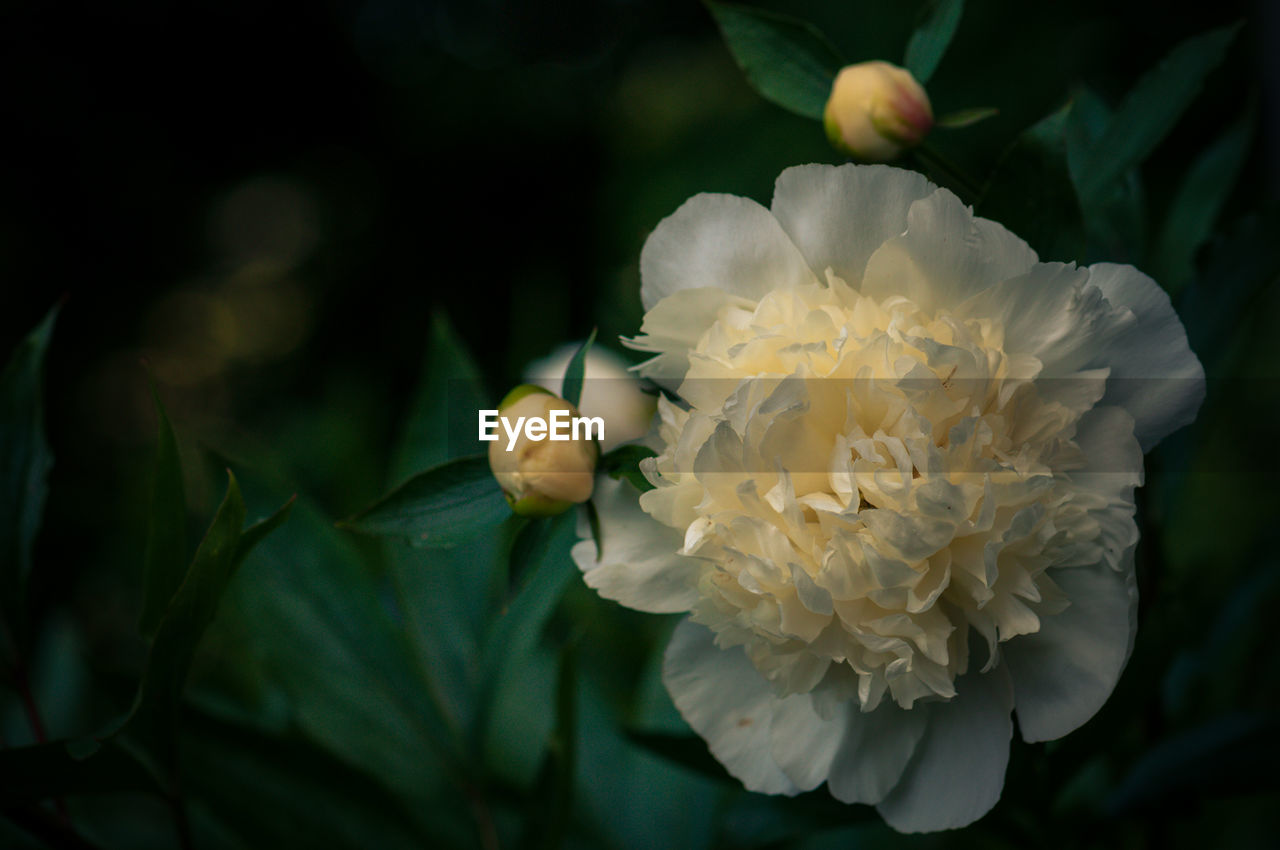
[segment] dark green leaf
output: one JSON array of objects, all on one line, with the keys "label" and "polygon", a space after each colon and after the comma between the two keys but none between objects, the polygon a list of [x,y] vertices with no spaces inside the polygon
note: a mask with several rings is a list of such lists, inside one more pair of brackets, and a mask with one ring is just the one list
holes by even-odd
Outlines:
[{"label": "dark green leaf", "polygon": [[487,735],[493,693],[511,668],[521,664],[540,638],[544,627],[569,582],[578,571],[570,555],[570,547],[578,540],[575,532],[576,510],[558,516],[529,522],[517,539],[511,553],[511,574],[520,583],[513,598],[488,629],[482,643],[480,685],[482,690],[474,735]]},{"label": "dark green leaf", "polygon": [[936,119],[935,126],[946,129],[960,129],[973,125],[998,114],[999,110],[994,107],[977,107],[954,111]]},{"label": "dark green leaf", "polygon": [[271,735],[245,725],[221,719],[201,710],[188,711],[184,728],[185,791],[192,800],[206,804],[221,825],[240,838],[244,847],[385,848],[422,848],[435,840],[459,847],[470,837],[465,809],[424,824],[378,777],[357,770],[293,732]]},{"label": "dark green leaf", "polygon": [[245,507],[236,478],[228,471],[228,490],[191,563],[185,578],[163,616],[151,648],[128,729],[158,758],[160,769],[167,770],[171,767],[176,733],[176,715],[178,703],[197,645],[214,616],[219,601],[237,566],[237,550],[245,517]]},{"label": "dark green leaf", "polygon": [[1188,282],[1194,273],[1193,263],[1196,253],[1208,238],[1215,222],[1243,167],[1254,130],[1256,111],[1251,108],[1195,160],[1187,173],[1173,201],[1153,254],[1152,274],[1169,292],[1177,292]]},{"label": "dark green leaf", "polygon": [[[387,588],[368,553],[351,535],[342,533],[306,499],[295,501],[289,522],[260,545],[245,564],[250,573],[232,585],[218,619],[219,634],[240,633],[249,643],[234,668],[222,672],[237,693],[253,694],[264,706],[286,705],[289,719],[327,750],[406,795],[429,795],[444,787],[444,770],[460,767],[456,754],[461,737],[451,726],[454,706],[441,699],[432,681],[426,679],[412,651],[406,626],[388,610]],[[420,565],[419,572],[437,578],[434,561]],[[443,641],[457,624],[449,620],[436,635]],[[451,584],[426,587],[442,596],[455,589]],[[262,497],[280,499],[288,490],[275,489]],[[401,545],[400,549],[422,556],[440,553],[411,550]]]},{"label": "dark green leaf", "polygon": [[1082,261],[1084,252],[1084,223],[1068,168],[1064,135],[1071,109],[1069,104],[1023,132],[1001,158],[977,207],[978,214],[1003,223],[1024,238],[1043,259],[1059,261]]},{"label": "dark green leaf", "polygon": [[6,621],[19,643],[25,642],[24,602],[26,582],[31,570],[32,548],[42,517],[47,491],[47,477],[53,462],[52,454],[44,435],[42,389],[44,361],[58,310],[55,306],[17,348],[0,378],[0,604]]},{"label": "dark green leaf", "polygon": [[596,547],[596,561],[599,562],[604,553],[604,545],[603,534],[598,512],[593,500],[588,500],[585,504],[585,509],[587,514],[589,529]]},{"label": "dark green leaf", "polygon": [[527,840],[526,846],[536,846],[545,850],[554,850],[562,846],[568,830],[573,799],[573,782],[576,760],[578,667],[576,649],[571,642],[561,650],[556,692],[556,722],[535,795],[536,810],[532,812],[529,821],[540,827],[540,840]]},{"label": "dark green leaf", "polygon": [[491,529],[510,515],[510,508],[490,470],[487,456],[479,455],[448,462],[413,477],[369,508],[339,523],[339,527],[365,534],[402,538],[414,546],[450,546]]},{"label": "dark green leaf", "polygon": [[16,748],[0,749],[0,805],[87,793],[112,793],[131,790],[150,790],[157,787],[148,771],[114,739],[109,738],[100,742],[90,739],[79,741],[57,741]]},{"label": "dark green leaf", "polygon": [[283,524],[288,518],[296,501],[296,495],[290,497],[288,501],[270,516],[263,519],[244,529],[237,543],[234,557],[233,570],[239,566],[257,545]]},{"label": "dark green leaf", "polygon": [[904,65],[922,86],[929,81],[944,55],[954,35],[962,16],[964,5],[963,0],[936,0],[926,20],[912,33],[906,48]]},{"label": "dark green leaf", "polygon": [[388,486],[399,484],[414,474],[474,451],[477,410],[492,407],[478,368],[442,312],[433,315],[432,332],[419,385],[410,404],[398,445],[394,451]]},{"label": "dark green leaf", "polygon": [[144,636],[150,637],[154,634],[171,599],[183,580],[188,563],[186,532],[186,505],[182,471],[175,435],[153,379],[151,387],[158,423],[157,445],[153,467],[148,533],[144,555],[144,587],[139,629]]},{"label": "dark green leaf", "polygon": [[593,328],[589,336],[574,354],[567,365],[562,384],[563,398],[575,407],[579,406],[584,382],[586,359],[592,345],[596,339],[597,329]]},{"label": "dark green leaf", "polygon": [[1081,189],[1081,175],[1092,152],[1112,122],[1112,111],[1095,91],[1082,87],[1074,93],[1065,131],[1067,159],[1084,221],[1086,248],[1085,262],[1102,261],[1138,263],[1144,254],[1146,227],[1144,192],[1137,168],[1130,168],[1106,190],[1095,196],[1085,196]]},{"label": "dark green leaf", "polygon": [[1110,193],[1128,170],[1140,164],[1168,133],[1199,92],[1206,78],[1219,64],[1240,27],[1236,25],[1211,31],[1187,40],[1179,45],[1154,68],[1142,77],[1117,110],[1100,138],[1092,146],[1074,176],[1085,205]]},{"label": "dark green leaf", "polygon": [[598,470],[607,474],[616,479],[626,479],[642,493],[655,488],[639,469],[639,462],[646,458],[655,457],[656,453],[648,447],[634,444],[628,444],[616,448],[602,456],[598,465]]},{"label": "dark green leaf", "polygon": [[1273,717],[1248,714],[1230,714],[1174,736],[1158,745],[1141,758],[1107,801],[1105,808],[1111,814],[1148,810],[1171,811],[1180,806],[1218,797],[1267,792],[1280,788],[1280,773],[1273,768],[1280,755],[1280,723]]},{"label": "dark green leaf", "polygon": [[804,117],[821,120],[835,75],[844,63],[831,43],[811,24],[794,18],[754,8],[708,1],[707,6],[715,19],[731,52],[750,83],[762,96],[780,106]]},{"label": "dark green leaf", "polygon": [[1274,236],[1280,229],[1280,209],[1273,207],[1265,213],[1242,220],[1211,247],[1202,272],[1184,291],[1179,303],[1179,313],[1185,323],[1191,348],[1201,359],[1208,374],[1213,377],[1219,373],[1223,360],[1236,336],[1242,316],[1248,315],[1248,308],[1265,289],[1280,280],[1280,242]]}]

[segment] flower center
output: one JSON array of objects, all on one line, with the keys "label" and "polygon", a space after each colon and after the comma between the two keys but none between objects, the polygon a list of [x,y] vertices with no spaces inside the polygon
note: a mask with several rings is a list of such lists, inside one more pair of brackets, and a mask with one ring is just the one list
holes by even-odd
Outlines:
[{"label": "flower center", "polygon": [[907,709],[918,699],[948,699],[970,662],[970,628],[984,640],[985,670],[999,661],[999,643],[1040,630],[1040,621],[1068,605],[1048,573],[1051,568],[1099,561],[1099,527],[1088,513],[1099,497],[1070,481],[1083,459],[1073,439],[1078,419],[1101,398],[1104,377],[1066,387],[1035,379],[1041,365],[1034,357],[1005,353],[1003,327],[990,319],[926,313],[899,295],[877,303],[828,273],[829,286],[810,285],[771,292],[753,306],[737,302],[723,308],[689,355],[689,367],[679,391],[688,408],[661,402],[663,451],[646,470],[657,487],[641,497],[641,505],[653,518],[685,531],[683,554],[701,561],[700,599],[691,616],[714,631],[721,646],[739,645],[780,694],[832,690],[871,711],[886,694]]}]

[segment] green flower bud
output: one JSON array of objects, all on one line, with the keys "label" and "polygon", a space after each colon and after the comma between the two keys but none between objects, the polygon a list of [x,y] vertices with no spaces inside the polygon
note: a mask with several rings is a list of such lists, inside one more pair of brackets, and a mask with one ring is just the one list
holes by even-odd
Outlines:
[{"label": "green flower bud", "polygon": [[490,442],[489,457],[491,470],[515,512],[527,516],[546,516],[558,514],[590,498],[594,485],[594,470],[599,457],[599,448],[595,439],[553,437],[553,411],[563,411],[557,418],[562,422],[579,417],[579,412],[573,405],[538,386],[528,384],[515,387],[498,406],[499,417],[506,422],[502,427],[516,433],[513,439],[501,439]]}]

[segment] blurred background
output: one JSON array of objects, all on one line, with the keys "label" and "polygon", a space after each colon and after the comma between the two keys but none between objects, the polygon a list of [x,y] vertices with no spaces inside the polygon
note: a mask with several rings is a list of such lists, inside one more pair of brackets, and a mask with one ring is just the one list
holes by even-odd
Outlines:
[{"label": "blurred background", "polygon": [[[1191,163],[1238,123],[1247,142],[1208,243],[1193,257],[1195,310],[1213,320],[1210,397],[1197,425],[1153,454],[1143,501],[1143,627],[1116,697],[1079,733],[1045,746],[1016,743],[1004,797],[990,817],[961,834],[913,839],[888,832],[865,807],[840,808],[822,790],[790,802],[752,796],[722,778],[687,738],[657,679],[658,654],[672,623],[617,608],[568,585],[517,674],[503,673],[490,724],[479,732],[480,776],[456,782],[433,747],[437,724],[468,715],[484,685],[475,566],[492,554],[407,552],[332,528],[406,477],[444,458],[418,427],[467,378],[495,403],[533,360],[597,327],[605,347],[640,327],[638,252],[652,227],[696,191],[726,191],[768,202],[776,175],[789,164],[842,161],[816,124],[769,104],[751,89],[701,4],[670,1],[369,0],[289,6],[240,1],[70,6],[14,0],[0,9],[7,154],[0,164],[0,334],[6,356],[55,303],[63,303],[46,361],[46,426],[55,461],[29,589],[34,687],[50,738],[85,736],[128,710],[148,646],[137,634],[155,421],[145,360],[179,436],[194,542],[220,500],[228,464],[244,483],[251,520],[299,493],[296,513],[241,569],[197,658],[184,719],[183,762],[195,846],[859,847],[864,846],[1275,846],[1280,666],[1268,626],[1280,589],[1275,533],[1280,310],[1275,239],[1280,181],[1280,12],[1274,3],[1228,0],[1174,13],[1162,2],[972,0],[929,89],[936,113],[992,105],[1000,114],[968,129],[934,133],[937,147],[974,174],[986,175],[1019,133],[1085,89],[1114,107],[1140,76],[1185,38],[1240,19],[1246,22],[1203,93],[1146,161],[1126,238],[1091,256],[1160,271],[1164,216]],[[815,22],[847,58],[897,61],[926,3],[754,3]],[[169,809],[144,793],[103,793],[68,801],[79,834],[104,847],[179,847]],[[538,797],[567,746],[575,754],[569,802],[549,804]],[[4,690],[0,727],[9,746],[34,740],[16,694]],[[0,846],[46,846],[24,831],[0,822]],[[1234,274],[1255,282],[1221,306],[1214,286]],[[565,726],[564,690],[578,694]]]}]

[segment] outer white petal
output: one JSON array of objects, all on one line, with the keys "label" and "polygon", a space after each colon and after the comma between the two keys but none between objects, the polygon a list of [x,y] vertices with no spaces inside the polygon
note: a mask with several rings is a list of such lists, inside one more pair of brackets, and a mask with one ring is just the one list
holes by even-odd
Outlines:
[{"label": "outer white petal", "polygon": [[1132,317],[1122,308],[1108,308],[1099,289],[1087,285],[1090,271],[1072,265],[1052,262],[1037,263],[1025,273],[1001,282],[974,295],[957,308],[958,315],[995,319],[1004,332],[1004,350],[1010,353],[1034,355],[1044,365],[1042,376],[1059,377],[1077,372],[1095,356],[1098,348],[1132,322]]},{"label": "outer white petal", "polygon": [[845,730],[828,777],[828,787],[833,796],[845,803],[879,803],[900,780],[925,731],[929,711],[923,704],[910,710],[904,710],[891,700],[885,700],[875,711],[866,713],[855,709],[849,713]]},{"label": "outer white petal", "polygon": [[813,281],[813,276],[799,251],[770,212],[750,199],[730,195],[705,193],[694,196],[657,225],[643,247],[640,260],[642,305],[648,312],[663,298],[683,289],[714,287],[757,301],[771,290]]},{"label": "outer white petal", "polygon": [[1095,714],[1110,695],[1127,660],[1136,623],[1137,593],[1130,559],[1127,569],[1116,571],[1103,562],[1094,566],[1053,570],[1051,575],[1072,604],[1057,615],[1043,617],[1040,632],[1018,637],[1004,645],[1003,660],[1013,679],[1018,722],[1025,741],[1032,742],[1056,739],[1075,730]]},{"label": "outer white petal", "polygon": [[696,581],[698,562],[674,553],[684,544],[681,532],[658,523],[639,508],[639,493],[628,482],[598,475],[593,500],[598,513],[603,545],[603,557],[597,562],[597,548],[584,519],[579,522],[578,533],[586,537],[570,550],[574,561],[583,572],[585,582],[602,596],[638,610],[655,613],[670,613],[688,611],[697,600]]},{"label": "outer white petal", "polygon": [[766,793],[795,795],[800,790],[771,757],[770,730],[778,700],[768,683],[750,662],[740,647],[722,649],[716,645],[711,631],[686,619],[678,625],[665,653],[663,680],[682,716],[696,732],[706,740],[713,755],[749,790]]},{"label": "outer white petal", "polygon": [[1104,402],[1124,406],[1136,420],[1136,433],[1144,451],[1148,451],[1165,436],[1192,422],[1205,395],[1205,376],[1202,366],[1189,347],[1186,332],[1167,295],[1154,281],[1131,266],[1101,263],[1090,267],[1091,280],[1113,304],[1126,306],[1137,316],[1137,322],[1126,332],[1115,338],[1096,357],[1094,364],[1108,366],[1112,369]]},{"label": "outer white petal", "polygon": [[999,798],[1008,761],[1012,727],[1013,692],[1006,672],[999,666],[987,673],[970,672],[956,680],[957,694],[950,702],[921,705],[911,711],[928,708],[927,730],[901,780],[877,808],[890,826],[901,832],[927,832],[961,827],[973,822],[989,811]]},{"label": "outer white petal", "polygon": [[868,259],[886,239],[902,234],[907,229],[907,212],[913,202],[929,195],[937,188],[919,173],[878,165],[815,165],[792,166],[781,173],[776,183],[772,211],[801,252],[819,280],[825,280],[825,269],[830,268],[849,285],[858,288]]},{"label": "outer white petal", "polygon": [[925,198],[914,202],[908,211],[906,232],[885,242],[868,260],[861,288],[863,293],[881,300],[894,295],[906,296],[924,310],[955,307],[972,295],[1001,281],[1026,273],[1038,261],[1035,252],[1022,240],[997,223],[976,216],[949,190],[939,189]]},{"label": "outer white petal", "polygon": [[849,715],[858,712],[856,705],[847,702],[839,704],[830,718],[822,718],[814,708],[811,693],[790,696],[776,702],[770,732],[771,754],[774,760],[801,791],[809,791],[821,784],[827,778]]},{"label": "outer white petal", "polygon": [[689,351],[695,347],[701,337],[727,308],[736,307],[747,309],[754,307],[754,302],[714,287],[701,287],[680,290],[664,298],[645,315],[639,336],[630,340],[624,339],[623,343],[633,349],[656,354],[636,370],[641,374],[672,390],[678,388],[689,368]]}]

